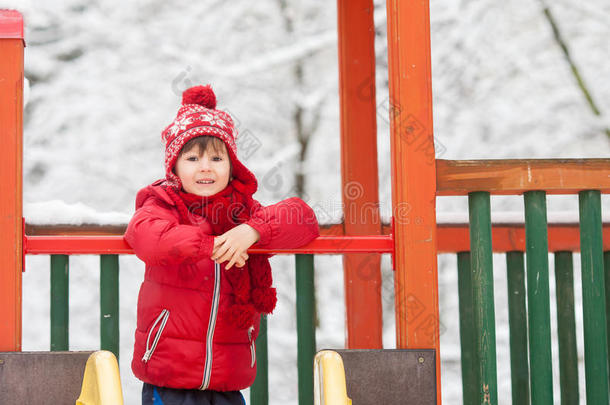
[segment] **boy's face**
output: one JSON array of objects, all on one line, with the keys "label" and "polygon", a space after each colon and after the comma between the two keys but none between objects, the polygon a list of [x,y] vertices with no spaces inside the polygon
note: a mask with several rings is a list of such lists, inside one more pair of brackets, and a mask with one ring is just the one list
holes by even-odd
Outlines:
[{"label": "boy's face", "polygon": [[213,195],[224,189],[228,185],[230,178],[231,166],[229,157],[224,144],[217,152],[211,145],[202,153],[197,146],[179,156],[175,166],[175,173],[180,178],[184,190],[189,193],[204,197]]}]

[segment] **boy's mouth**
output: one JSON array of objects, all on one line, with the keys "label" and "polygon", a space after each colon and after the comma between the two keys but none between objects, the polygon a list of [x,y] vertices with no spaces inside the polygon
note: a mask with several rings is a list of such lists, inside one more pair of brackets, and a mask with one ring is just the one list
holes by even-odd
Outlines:
[{"label": "boy's mouth", "polygon": [[210,184],[214,183],[214,180],[200,180],[196,182],[199,184]]}]

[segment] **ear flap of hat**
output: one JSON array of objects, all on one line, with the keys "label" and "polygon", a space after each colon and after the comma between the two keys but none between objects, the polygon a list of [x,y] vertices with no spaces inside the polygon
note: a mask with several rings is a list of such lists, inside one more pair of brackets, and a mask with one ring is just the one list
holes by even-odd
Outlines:
[{"label": "ear flap of hat", "polygon": [[253,173],[241,163],[237,157],[230,148],[227,148],[231,162],[233,167],[232,176],[236,179],[242,184],[238,185],[236,184],[233,186],[239,189],[237,190],[246,195],[252,195],[256,192],[258,187],[258,183]]}]

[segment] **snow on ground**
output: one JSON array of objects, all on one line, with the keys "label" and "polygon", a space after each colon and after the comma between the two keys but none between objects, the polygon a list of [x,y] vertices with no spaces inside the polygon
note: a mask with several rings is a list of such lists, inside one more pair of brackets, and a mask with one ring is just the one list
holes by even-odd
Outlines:
[{"label": "snow on ground", "polygon": [[[25,14],[27,102],[24,118],[24,195],[26,220],[32,223],[123,222],[132,215],[136,190],[163,176],[161,131],[176,114],[181,91],[195,83],[213,83],[220,105],[237,119],[240,134],[257,147],[239,150],[260,181],[259,201],[268,204],[294,194],[294,173],[300,169],[306,176],[305,200],[315,209],[322,223],[340,220],[339,118],[335,4],[320,0],[290,1],[283,13],[279,1],[263,0],[255,7],[247,0],[197,2],[149,0],[57,0],[39,3],[29,0],[0,0],[0,7],[16,7]],[[608,50],[610,3],[603,0],[578,3],[561,0],[549,3],[583,77],[603,116],[594,116],[577,87],[538,2],[519,0],[509,2],[431,1],[432,84],[437,158],[447,159],[608,157],[609,141],[602,130],[610,125],[610,60]],[[294,265],[292,257],[273,257],[274,276],[281,300],[269,323],[271,404],[296,404],[296,355]],[[72,350],[99,348],[99,257],[75,256],[70,259],[70,341]],[[461,404],[456,259],[454,255],[439,255],[438,266],[441,321],[442,391],[445,404]],[[27,256],[23,284],[23,350],[49,350],[49,256]],[[320,322],[317,337],[318,348],[344,347],[344,317],[342,264],[339,256],[317,256],[316,285]],[[387,218],[391,213],[385,4],[375,0],[377,74],[379,194],[382,215]],[[143,276],[143,264],[133,256],[120,256],[121,370],[127,404],[138,403],[140,385],[130,372],[137,291]],[[510,403],[505,258],[494,254],[499,395],[500,403]],[[393,283],[388,255],[382,258],[385,348],[394,348]],[[304,108],[304,124],[311,127],[319,117],[303,166],[299,165],[293,114],[298,105]],[[497,220],[514,222],[521,219],[524,200],[516,196],[492,197],[492,213]],[[438,197],[440,219],[464,222],[468,211],[467,198]],[[577,196],[548,196],[549,222],[558,211],[560,220],[577,218]],[[575,300],[580,303],[579,255],[575,255]],[[583,399],[582,338],[579,334],[581,393]],[[610,199],[602,197],[604,215],[609,213]],[[551,308],[553,334],[556,328],[554,303]],[[577,310],[577,327],[582,328],[582,314]],[[557,390],[559,378],[555,361],[554,382]],[[553,281],[553,259],[550,255],[550,274]]]}]

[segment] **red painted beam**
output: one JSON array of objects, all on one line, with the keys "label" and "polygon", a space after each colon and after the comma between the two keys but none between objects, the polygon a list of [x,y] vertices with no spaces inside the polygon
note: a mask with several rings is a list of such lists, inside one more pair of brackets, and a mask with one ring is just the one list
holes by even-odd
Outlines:
[{"label": "red painted beam", "polygon": [[12,10],[0,10],[0,137],[2,141],[0,154],[0,230],[0,351],[20,351],[21,349],[22,262],[22,243],[23,237],[22,204],[23,94],[24,60],[23,19],[19,12]]},{"label": "red painted beam", "polygon": [[[70,236],[51,235],[47,236],[26,236],[25,254],[133,254],[134,252],[124,240],[122,236]],[[393,244],[391,236],[383,235],[373,236],[322,236],[305,246],[294,249],[274,249],[252,248],[247,251],[250,253],[293,254],[332,254],[355,253],[391,253],[393,249]]]},{"label": "red painted beam", "polygon": [[0,39],[17,39],[23,41],[24,37],[24,30],[23,17],[21,13],[16,10],[4,9],[0,9]]},{"label": "red painted beam", "polygon": [[[525,251],[525,227],[521,224],[514,224],[502,225],[498,224],[492,226],[492,248],[494,253],[502,253],[510,251]],[[453,224],[451,225],[440,225],[438,228],[438,253],[454,253],[468,251],[470,250],[470,244],[468,224]],[[549,224],[548,229],[548,246],[549,252],[566,251],[575,252],[580,252],[580,236],[578,224]],[[610,224],[604,224],[602,229],[603,239],[603,251],[610,251]]]},{"label": "red painted beam", "polygon": [[[361,236],[343,236],[341,224],[321,227],[321,236],[309,244],[297,249],[269,249],[251,248],[248,253],[295,254],[320,254],[367,253],[385,254],[394,252],[390,226],[383,226],[383,235]],[[47,235],[33,236],[26,236],[25,254],[134,254],[131,249],[124,240],[122,235]],[[468,224],[438,224],[437,229],[437,254],[451,254],[470,250]],[[525,251],[525,230],[523,224],[494,224],[492,228],[493,250],[496,254],[511,251]],[[579,252],[580,248],[579,224],[548,224],[548,244],[550,252],[563,251]],[[602,229],[604,251],[610,251],[610,223],[604,223]]]},{"label": "red painted beam", "polygon": [[[344,229],[346,235],[381,235],[378,204],[377,130],[376,115],[375,67],[375,34],[373,14],[374,5],[372,0],[337,0],[340,111],[341,169]],[[343,256],[344,281],[346,309],[346,347],[350,349],[373,349],[382,348],[382,313],[380,257],[360,254],[352,254]],[[362,212],[371,212],[362,218]]]}]

